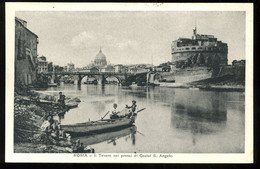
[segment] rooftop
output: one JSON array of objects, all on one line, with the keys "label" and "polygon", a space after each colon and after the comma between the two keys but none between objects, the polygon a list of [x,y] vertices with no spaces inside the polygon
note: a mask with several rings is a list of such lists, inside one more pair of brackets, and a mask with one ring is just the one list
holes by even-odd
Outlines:
[{"label": "rooftop", "polygon": [[21,19],[17,17],[15,17],[15,21],[19,22],[24,28],[38,38],[38,36],[30,30],[27,28],[27,22],[26,21]]}]

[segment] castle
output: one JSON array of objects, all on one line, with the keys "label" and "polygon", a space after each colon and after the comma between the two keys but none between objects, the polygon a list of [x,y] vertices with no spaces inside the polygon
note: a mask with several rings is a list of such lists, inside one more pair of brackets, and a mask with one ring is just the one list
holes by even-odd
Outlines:
[{"label": "castle", "polygon": [[207,35],[197,34],[197,31],[196,26],[194,30],[193,28],[193,34],[192,39],[186,38],[179,38],[179,39],[172,42],[171,46],[172,62],[175,64],[176,68],[183,68],[193,66],[197,66],[201,65],[209,67],[219,66],[223,66],[227,65],[228,61],[227,56],[228,52],[228,48],[227,44],[217,40],[213,35]]}]

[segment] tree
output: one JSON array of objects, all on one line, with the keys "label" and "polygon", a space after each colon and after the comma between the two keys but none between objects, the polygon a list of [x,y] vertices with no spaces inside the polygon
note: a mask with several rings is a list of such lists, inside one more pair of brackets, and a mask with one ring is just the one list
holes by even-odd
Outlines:
[{"label": "tree", "polygon": [[53,70],[53,62],[49,62],[48,65],[48,72],[52,72]]}]

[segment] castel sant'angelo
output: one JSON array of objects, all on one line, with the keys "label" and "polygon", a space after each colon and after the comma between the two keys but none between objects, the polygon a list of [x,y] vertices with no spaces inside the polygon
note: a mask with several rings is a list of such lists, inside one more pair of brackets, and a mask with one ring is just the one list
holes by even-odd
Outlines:
[{"label": "castel sant'angelo", "polygon": [[227,65],[228,59],[227,61],[228,48],[227,44],[217,40],[213,35],[207,35],[197,34],[197,31],[196,26],[194,30],[193,28],[193,34],[192,39],[186,38],[179,38],[179,39],[172,42],[172,47],[171,45],[172,53],[172,62],[174,62],[175,63],[177,68],[183,66],[184,62],[186,66],[190,66],[192,64],[197,64],[209,66],[216,65]]},{"label": "castel sant'angelo", "polygon": [[188,82],[201,80],[214,77],[219,75],[221,70],[220,68],[227,66],[228,62],[227,56],[228,54],[228,47],[227,43],[223,43],[222,41],[218,41],[213,35],[207,35],[197,34],[197,28],[193,29],[193,34],[192,38],[180,38],[172,42],[171,46],[172,62],[174,64],[175,80],[177,82]]}]

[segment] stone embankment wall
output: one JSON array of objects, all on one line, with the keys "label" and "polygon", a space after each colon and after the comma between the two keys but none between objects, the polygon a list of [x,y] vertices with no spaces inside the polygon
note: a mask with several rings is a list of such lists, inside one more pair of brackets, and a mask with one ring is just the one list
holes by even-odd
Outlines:
[{"label": "stone embankment wall", "polygon": [[156,73],[154,77],[154,81],[161,81],[163,80],[167,82],[174,81],[176,82],[174,83],[188,83],[208,79],[226,76],[232,77],[233,82],[239,81],[242,85],[245,80],[245,66],[223,66],[218,68],[213,69],[209,67],[197,67],[181,69],[177,69],[176,71],[172,72],[162,72]]}]

